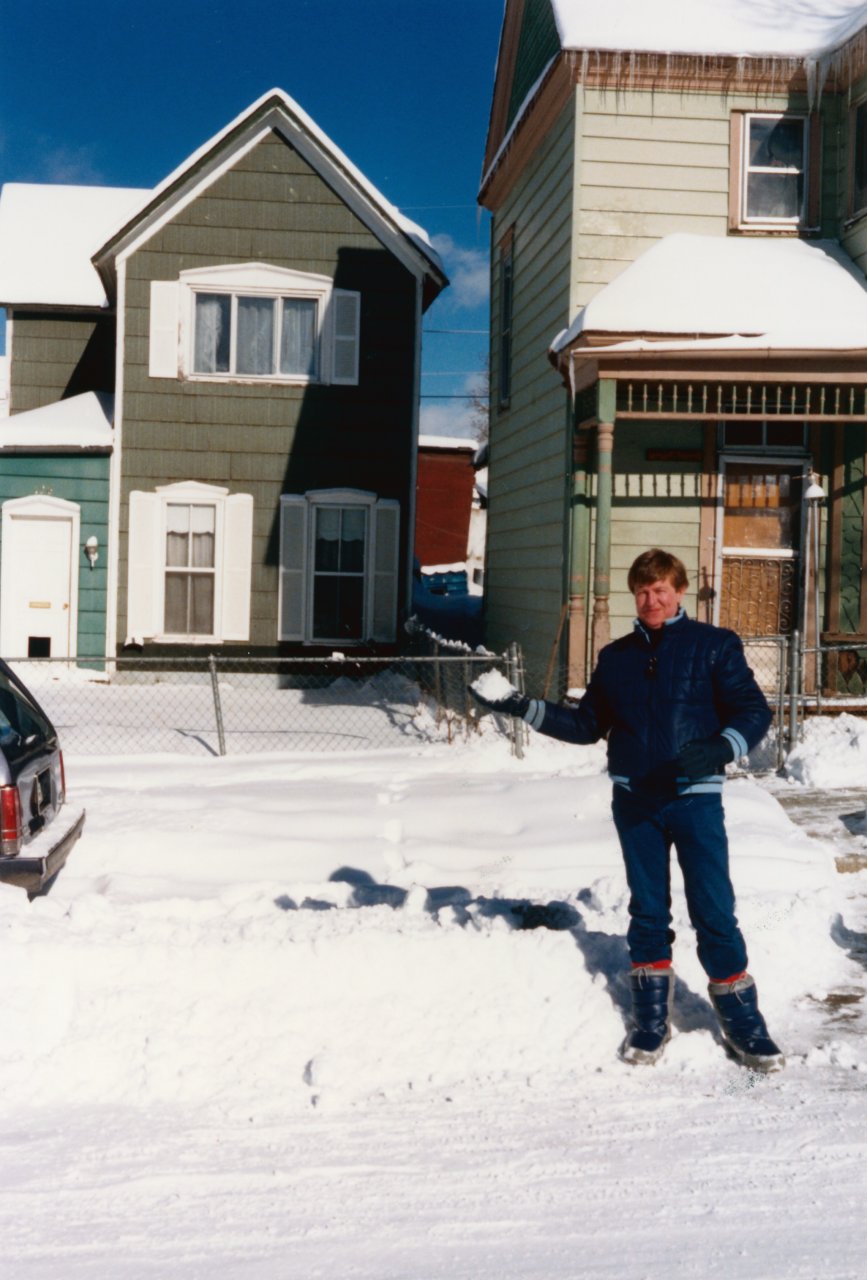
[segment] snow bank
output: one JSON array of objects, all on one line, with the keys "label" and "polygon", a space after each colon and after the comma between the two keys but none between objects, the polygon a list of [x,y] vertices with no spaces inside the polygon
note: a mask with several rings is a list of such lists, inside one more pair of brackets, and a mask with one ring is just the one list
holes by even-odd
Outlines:
[{"label": "snow bank", "polygon": [[[227,759],[70,757],[66,767],[74,800],[89,809],[86,833],[49,896],[30,903],[18,889],[0,888],[0,966],[15,979],[3,985],[1,1064],[6,1081],[26,1081],[29,1095],[52,1103],[250,1107],[266,1114],[346,1105],[364,1098],[472,1090],[487,1081],[522,1087],[616,1074],[626,1006],[626,894],[601,746],[578,748],[537,738],[524,762],[513,760],[500,736],[484,733],[466,743],[397,751]],[[838,905],[831,851],[793,827],[775,801],[750,780],[728,785],[726,802],[739,907],[766,1013],[790,1055],[806,1061],[812,1043],[802,1010],[846,977],[847,957],[831,936]],[[679,883],[674,877],[678,1029],[663,1069],[680,1075],[729,1070],[717,1041]]]},{"label": "snow bank", "polygon": [[789,754],[785,767],[786,775],[793,781],[812,787],[825,788],[867,787],[867,720],[844,713],[836,717],[823,717],[807,718],[803,726],[802,738]]}]

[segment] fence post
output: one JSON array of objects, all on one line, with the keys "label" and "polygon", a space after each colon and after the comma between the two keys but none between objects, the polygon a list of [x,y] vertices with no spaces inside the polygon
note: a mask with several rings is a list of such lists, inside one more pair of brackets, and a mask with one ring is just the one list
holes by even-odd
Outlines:
[{"label": "fence post", "polygon": [[225,737],[216,661],[215,656],[211,653],[208,660],[215,711],[216,723],[219,751],[221,757],[226,756]]},{"label": "fence post", "polygon": [[[507,654],[507,677],[512,685],[520,692],[524,693],[524,675],[519,646],[514,641],[510,644]],[[511,731],[514,756],[519,759],[524,759],[524,722],[516,717],[511,717]]]},{"label": "fence post", "polygon": [[780,636],[779,642],[778,682],[777,693],[777,732],[776,755],[776,771],[781,772],[785,761],[784,741],[785,701],[785,683],[789,657],[787,649],[788,641],[786,636]]},{"label": "fence post", "polygon": [[800,693],[800,671],[799,667],[800,647],[800,636],[798,631],[794,630],[791,635],[789,686],[790,703],[789,708],[789,722],[788,749],[791,750],[795,746],[798,735],[798,713]]}]

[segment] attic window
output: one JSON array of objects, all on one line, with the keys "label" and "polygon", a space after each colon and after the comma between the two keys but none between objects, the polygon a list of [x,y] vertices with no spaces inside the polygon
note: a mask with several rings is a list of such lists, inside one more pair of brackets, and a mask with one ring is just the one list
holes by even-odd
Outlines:
[{"label": "attic window", "polygon": [[335,288],[330,277],[280,268],[259,262],[183,271],[177,281],[152,281],[151,291],[149,370],[151,377],[221,380],[357,385],[359,380],[360,294]]}]

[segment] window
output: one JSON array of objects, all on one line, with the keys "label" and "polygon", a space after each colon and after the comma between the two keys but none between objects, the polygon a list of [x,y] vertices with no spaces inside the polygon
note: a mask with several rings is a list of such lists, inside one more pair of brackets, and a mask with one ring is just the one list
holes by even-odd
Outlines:
[{"label": "window", "polygon": [[852,113],[851,128],[851,189],[850,214],[854,215],[867,209],[867,100],[855,106]]},{"label": "window", "polygon": [[313,643],[360,643],[370,640],[385,642],[395,639],[398,578],[400,504],[364,491],[349,490],[313,491],[304,495],[284,495],[281,500],[279,640]]},{"label": "window", "polygon": [[720,447],[724,449],[736,448],[787,451],[805,451],[807,446],[807,426],[806,422],[786,421],[747,421],[727,421],[721,424],[720,433]]},{"label": "window", "polygon": [[735,112],[732,119],[730,227],[741,230],[777,228],[781,229],[816,228],[820,220],[819,155],[820,136],[819,117],[789,113]]},{"label": "window", "polygon": [[149,372],[154,377],[306,383],[357,385],[359,378],[360,294],[334,288],[331,278],[253,263],[184,271],[177,281],[152,281],[151,292]]},{"label": "window", "polygon": [[168,503],[166,510],[164,631],[169,634],[211,636],[214,632],[216,507],[210,504]]},{"label": "window", "polygon": [[127,642],[157,639],[162,641],[194,643],[249,639],[253,499],[245,494],[230,495],[227,489],[194,482],[184,482],[159,488],[152,492],[134,491],[129,500],[129,565],[128,569]]},{"label": "window", "polygon": [[498,401],[500,408],[509,407],[511,396],[513,308],[514,286],[513,234],[511,230],[500,246],[499,281],[499,348]]},{"label": "window", "polygon": [[806,157],[805,148],[805,120],[800,116],[748,115],[744,165],[743,217],[745,221],[768,222],[778,220],[798,223],[802,218],[805,194]]}]

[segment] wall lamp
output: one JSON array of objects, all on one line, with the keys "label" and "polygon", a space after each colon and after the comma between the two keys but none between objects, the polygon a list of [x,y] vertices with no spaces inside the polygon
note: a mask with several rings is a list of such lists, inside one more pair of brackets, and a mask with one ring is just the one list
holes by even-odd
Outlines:
[{"label": "wall lamp", "polygon": [[98,539],[95,535],[91,535],[87,539],[84,545],[84,551],[89,563],[92,571],[98,559],[99,549]]}]

